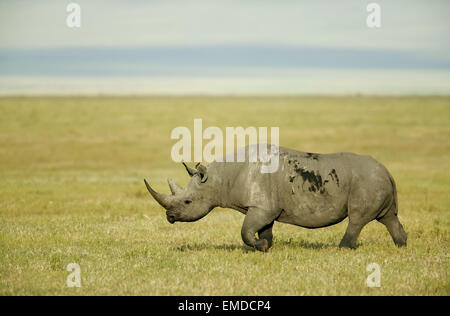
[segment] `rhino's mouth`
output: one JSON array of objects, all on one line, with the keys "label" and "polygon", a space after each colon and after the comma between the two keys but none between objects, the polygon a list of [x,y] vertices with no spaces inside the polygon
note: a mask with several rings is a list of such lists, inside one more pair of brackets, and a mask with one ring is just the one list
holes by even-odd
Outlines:
[{"label": "rhino's mouth", "polygon": [[173,224],[175,221],[175,217],[171,215],[168,215],[166,216],[169,223]]}]

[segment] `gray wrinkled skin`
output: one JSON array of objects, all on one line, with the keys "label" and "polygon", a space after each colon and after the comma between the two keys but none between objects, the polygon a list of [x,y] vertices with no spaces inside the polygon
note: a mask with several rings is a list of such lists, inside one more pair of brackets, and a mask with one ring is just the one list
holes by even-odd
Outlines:
[{"label": "gray wrinkled skin", "polygon": [[161,194],[154,191],[144,179],[147,188],[156,201],[167,210],[166,214],[169,222],[191,222],[201,219],[215,207],[232,208],[246,215],[241,232],[244,243],[265,253],[272,245],[272,228],[275,220],[307,228],[319,228],[337,224],[349,216],[349,224],[339,247],[356,248],[359,233],[365,225],[375,219],[385,225],[397,246],[406,246],[407,236],[397,216],[397,194],[394,180],[385,167],[371,157],[349,153],[317,154],[307,153],[279,147],[279,169],[273,173],[260,173],[261,162],[253,162],[214,162],[207,166],[197,165],[195,169],[185,166],[192,179],[185,189],[181,188],[170,179],[168,180],[172,195]]}]

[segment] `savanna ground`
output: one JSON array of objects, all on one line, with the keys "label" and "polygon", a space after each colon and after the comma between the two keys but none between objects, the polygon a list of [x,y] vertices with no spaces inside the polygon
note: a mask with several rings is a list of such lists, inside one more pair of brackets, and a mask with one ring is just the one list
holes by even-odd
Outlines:
[{"label": "savanna ground", "polygon": [[[108,295],[113,294],[170,295],[450,295],[449,231],[450,221],[450,97],[46,97],[3,97],[0,103],[0,295]],[[203,118],[203,128],[210,126],[280,126],[280,145],[305,151],[322,153],[348,151],[371,155],[387,166],[396,180],[399,194],[399,216],[409,236],[407,248],[397,249],[384,226],[376,222],[371,223],[362,231],[357,250],[339,250],[338,245],[344,233],[347,221],[331,227],[313,230],[277,223],[274,227],[274,246],[268,254],[261,253],[243,245],[240,234],[243,215],[233,210],[217,209],[199,222],[168,224],[162,209],[147,193],[143,183],[144,176],[160,191],[168,193],[166,178],[171,177],[184,186],[189,179],[182,166],[171,161],[170,150],[175,141],[170,139],[170,131],[177,126],[186,126],[193,130],[193,118]],[[74,262],[81,266],[82,288],[66,287],[67,265]],[[381,267],[381,288],[368,288],[366,266],[374,261]]]}]

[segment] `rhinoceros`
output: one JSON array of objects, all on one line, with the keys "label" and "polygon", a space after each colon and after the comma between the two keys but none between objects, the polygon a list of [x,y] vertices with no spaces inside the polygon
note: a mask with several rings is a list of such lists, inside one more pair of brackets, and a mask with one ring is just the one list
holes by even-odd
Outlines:
[{"label": "rhinoceros", "polygon": [[336,224],[349,217],[348,225],[339,247],[356,248],[358,236],[365,225],[375,219],[385,225],[397,247],[406,246],[407,236],[398,218],[398,207],[396,186],[393,178],[386,168],[372,157],[346,152],[327,154],[316,154],[278,147],[279,166],[275,173],[261,173],[262,161],[250,162],[247,149],[246,158],[243,162],[215,161],[206,166],[198,164],[193,169],[182,163],[191,179],[186,188],[181,188],[171,179],[167,179],[172,194],[161,194],[152,189],[148,182],[144,179],[145,184],[152,197],[166,210],[167,220],[172,224],[176,222],[192,222],[201,219],[216,207],[234,209],[246,215],[240,232],[245,244],[265,253],[272,245],[272,228],[275,221],[291,224],[310,229],[321,228]]}]

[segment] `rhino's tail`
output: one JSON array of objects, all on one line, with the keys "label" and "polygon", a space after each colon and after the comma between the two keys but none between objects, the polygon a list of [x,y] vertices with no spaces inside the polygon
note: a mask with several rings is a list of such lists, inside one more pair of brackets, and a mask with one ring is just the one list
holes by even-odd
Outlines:
[{"label": "rhino's tail", "polygon": [[380,212],[376,218],[380,220],[389,214],[389,215],[393,215],[397,216],[398,212],[398,208],[397,191],[395,182],[391,174],[386,170],[388,176],[391,183],[392,191],[392,197],[387,204],[384,205],[380,211]]},{"label": "rhino's tail", "polygon": [[393,197],[394,199],[391,205],[391,209],[389,210],[393,211],[396,216],[398,213],[398,204],[397,191],[396,184],[391,174],[389,172],[389,178],[391,182],[393,190]]},{"label": "rhino's tail", "polygon": [[395,182],[389,173],[389,177],[392,185],[393,193],[393,198],[390,204],[387,209],[386,216],[377,219],[386,226],[394,242],[398,247],[402,247],[407,245],[407,234],[404,229],[397,216],[398,212],[398,208],[397,191]]}]

